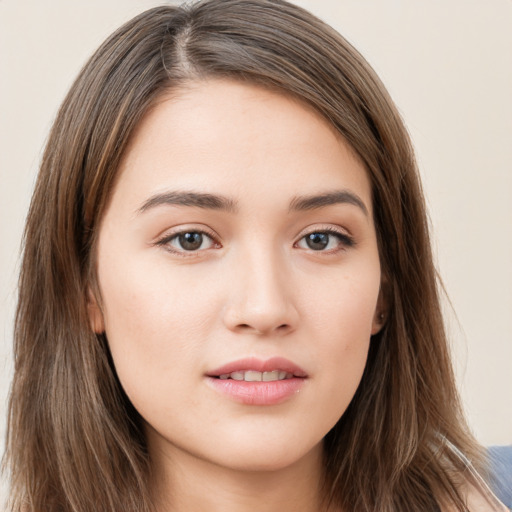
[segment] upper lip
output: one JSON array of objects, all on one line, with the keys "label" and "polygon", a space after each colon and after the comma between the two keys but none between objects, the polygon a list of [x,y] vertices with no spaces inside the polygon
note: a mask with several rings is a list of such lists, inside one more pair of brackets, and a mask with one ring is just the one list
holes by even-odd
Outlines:
[{"label": "upper lip", "polygon": [[286,372],[292,374],[296,377],[307,377],[306,372],[296,364],[282,357],[273,357],[269,359],[263,360],[257,358],[251,357],[230,362],[207,373],[207,376],[212,377],[216,377],[236,372],[254,371],[263,372],[269,372],[277,370]]}]

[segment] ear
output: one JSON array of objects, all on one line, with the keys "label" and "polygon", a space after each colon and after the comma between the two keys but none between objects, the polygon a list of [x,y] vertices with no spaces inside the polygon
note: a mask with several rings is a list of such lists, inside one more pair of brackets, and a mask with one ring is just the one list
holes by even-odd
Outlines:
[{"label": "ear", "polygon": [[386,285],[385,280],[383,280],[379,294],[375,311],[374,316],[372,321],[372,325],[371,334],[372,336],[380,332],[380,331],[384,326],[386,322],[388,313],[388,305]]},{"label": "ear", "polygon": [[100,334],[104,333],[105,329],[103,314],[96,298],[90,287],[88,290],[88,296],[87,305],[89,320],[91,328],[96,334]]}]

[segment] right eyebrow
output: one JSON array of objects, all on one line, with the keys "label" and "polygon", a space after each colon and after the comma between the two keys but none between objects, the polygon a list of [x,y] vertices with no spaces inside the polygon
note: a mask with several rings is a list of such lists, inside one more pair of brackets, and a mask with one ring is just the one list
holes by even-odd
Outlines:
[{"label": "right eyebrow", "polygon": [[357,194],[345,189],[343,190],[337,190],[310,196],[300,196],[293,198],[290,204],[290,211],[296,211],[313,210],[337,204],[350,204],[356,206],[363,212],[365,216],[369,216],[369,211],[362,199]]},{"label": "right eyebrow", "polygon": [[162,193],[156,194],[147,199],[137,211],[139,214],[158,206],[167,205],[175,205],[192,207],[233,212],[237,211],[237,204],[234,200],[224,196],[214,194],[202,193],[190,191],[169,191]]}]

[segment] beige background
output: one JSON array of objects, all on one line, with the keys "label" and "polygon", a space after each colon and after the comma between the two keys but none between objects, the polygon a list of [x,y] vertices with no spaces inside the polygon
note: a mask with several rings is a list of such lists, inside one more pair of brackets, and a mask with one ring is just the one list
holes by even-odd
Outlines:
[{"label": "beige background", "polygon": [[[435,248],[440,270],[453,307],[447,307],[459,383],[470,422],[478,438],[485,444],[512,444],[512,4],[512,0],[297,0],[338,29],[364,54],[383,79],[399,107],[412,134],[423,176],[432,220]],[[44,141],[61,100],[84,61],[109,33],[132,16],[161,2],[146,0],[90,0],[84,3],[65,0],[0,0],[0,230],[0,436],[5,432],[5,403],[12,367],[11,359],[12,323],[21,232]]]}]

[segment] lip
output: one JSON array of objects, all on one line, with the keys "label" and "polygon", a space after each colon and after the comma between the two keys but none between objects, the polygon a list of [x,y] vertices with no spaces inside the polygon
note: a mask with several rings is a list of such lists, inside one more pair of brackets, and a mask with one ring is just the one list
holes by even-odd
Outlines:
[{"label": "lip", "polygon": [[246,358],[228,363],[207,373],[207,376],[212,377],[219,377],[220,375],[243,371],[250,371],[267,372],[277,370],[286,371],[284,372],[291,373],[297,377],[308,377],[305,371],[297,365],[287,359],[280,357],[274,357],[266,360],[261,360],[257,358]]},{"label": "lip", "polygon": [[[206,374],[207,383],[216,391],[233,401],[247,405],[267,406],[280,404],[290,399],[299,392],[307,379],[307,373],[297,365],[287,359],[279,357],[274,357],[266,360],[262,360],[255,358],[246,358],[231,362],[215,369]],[[293,378],[267,382],[261,381],[251,382],[228,379],[224,380],[219,378],[222,375],[238,372],[252,371],[269,372],[277,370],[292,374]]]}]

